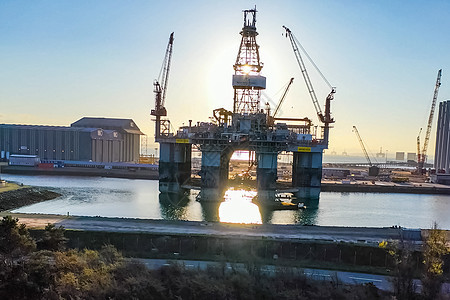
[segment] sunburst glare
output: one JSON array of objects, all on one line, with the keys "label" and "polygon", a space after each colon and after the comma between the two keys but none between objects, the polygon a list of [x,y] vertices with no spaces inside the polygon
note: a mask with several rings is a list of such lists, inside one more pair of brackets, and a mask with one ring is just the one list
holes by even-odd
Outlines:
[{"label": "sunburst glare", "polygon": [[262,224],[261,214],[259,208],[256,204],[252,203],[252,199],[257,195],[257,192],[255,191],[229,189],[225,193],[224,197],[225,201],[220,205],[219,210],[219,216],[220,222],[233,223],[256,224]]}]

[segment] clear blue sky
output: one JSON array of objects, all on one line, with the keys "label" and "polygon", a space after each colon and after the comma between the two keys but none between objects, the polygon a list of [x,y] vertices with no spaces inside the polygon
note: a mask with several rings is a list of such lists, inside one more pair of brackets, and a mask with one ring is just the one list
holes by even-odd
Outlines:
[{"label": "clear blue sky", "polygon": [[[154,128],[149,113],[154,104],[152,82],[159,74],[169,34],[175,32],[174,51],[166,103],[170,118],[175,128],[189,121],[207,121],[216,107],[233,108],[231,77],[240,39],[239,32],[242,26],[242,10],[257,6],[258,41],[264,66],[263,73],[267,78],[267,93],[277,103],[281,88],[294,76],[294,84],[284,104],[282,115],[294,117],[308,116],[318,122],[288,40],[282,36],[282,25],[289,27],[307,50],[329,81],[338,88],[332,111],[337,123],[331,134],[330,149],[339,152],[362,153],[351,127],[356,125],[371,152],[377,152],[380,146],[392,153],[396,151],[414,152],[416,137],[420,127],[426,127],[437,71],[441,67],[443,72],[439,101],[450,99],[450,1],[220,1],[39,1],[1,0],[0,5],[0,123],[56,125],[67,125],[84,116],[132,118],[145,133],[152,137]],[[318,96],[322,103],[329,90],[309,68]],[[434,123],[428,154],[433,154],[436,122]]]}]

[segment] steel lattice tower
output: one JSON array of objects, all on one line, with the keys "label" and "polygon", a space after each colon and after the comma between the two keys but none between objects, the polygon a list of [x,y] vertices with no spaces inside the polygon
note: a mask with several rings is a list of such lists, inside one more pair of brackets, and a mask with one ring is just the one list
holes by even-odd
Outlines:
[{"label": "steel lattice tower", "polygon": [[266,83],[266,78],[260,75],[263,65],[260,61],[259,51],[259,47],[256,42],[256,37],[258,34],[256,30],[256,6],[255,9],[248,10],[244,10],[244,23],[241,33],[242,37],[238,53],[234,67],[235,73],[233,77],[234,98],[233,113],[238,114],[251,114],[258,113],[259,109],[261,89],[265,89]]}]

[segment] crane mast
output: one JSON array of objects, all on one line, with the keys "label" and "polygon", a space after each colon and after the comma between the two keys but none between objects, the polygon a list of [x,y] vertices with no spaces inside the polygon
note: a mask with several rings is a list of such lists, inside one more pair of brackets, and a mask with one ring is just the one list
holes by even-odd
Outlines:
[{"label": "crane mast", "polygon": [[441,80],[442,70],[441,68],[438,72],[435,86],[433,98],[429,116],[425,138],[423,146],[422,151],[420,154],[420,159],[418,156],[418,173],[421,174],[423,173],[423,169],[426,158],[426,156],[428,145],[429,140],[431,132],[433,118],[437,99],[440,85],[441,85]]},{"label": "crane mast", "polygon": [[[330,124],[335,122],[331,115],[331,110],[330,108],[331,102],[334,98],[334,95],[336,91],[335,87],[332,87],[309,56],[301,45],[292,33],[290,29],[285,26],[283,26],[286,32],[286,36],[289,37],[294,53],[302,74],[315,109],[317,114],[320,121],[325,124],[326,131],[328,131],[329,125]],[[313,65],[327,84],[331,89],[331,91],[326,99],[325,108],[325,115],[322,111],[314,89],[308,73],[304,62],[299,49],[299,45],[305,53]],[[328,134],[328,132],[325,133]]]},{"label": "crane mast", "polygon": [[168,83],[168,79],[169,75],[171,61],[173,45],[173,37],[174,33],[172,32],[170,35],[168,44],[166,49],[165,56],[161,70],[157,80],[154,81],[155,105],[155,109],[151,109],[151,115],[156,116],[155,137],[156,142],[161,136],[161,125],[163,121],[161,119],[162,116],[167,116],[167,111],[165,107],[165,100]]}]

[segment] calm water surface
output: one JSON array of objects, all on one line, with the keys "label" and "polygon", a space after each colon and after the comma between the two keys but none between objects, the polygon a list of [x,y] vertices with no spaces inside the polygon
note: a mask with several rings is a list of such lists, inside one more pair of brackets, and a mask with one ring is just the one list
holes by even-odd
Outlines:
[{"label": "calm water surface", "polygon": [[119,217],[161,219],[173,219],[199,221],[214,221],[252,223],[295,224],[293,223],[336,226],[379,227],[398,225],[411,228],[429,228],[435,220],[442,229],[450,229],[450,196],[442,195],[344,193],[322,192],[318,202],[306,203],[308,209],[297,211],[262,211],[250,201],[256,193],[251,191],[243,191],[229,190],[225,195],[224,202],[217,204],[201,204],[195,200],[198,191],[192,191],[190,195],[180,199],[159,196],[157,181],[91,177],[28,176],[2,174],[2,179],[19,182],[24,184],[45,187],[63,195],[59,198],[17,209],[13,212],[56,214],[67,214],[85,216]]}]

